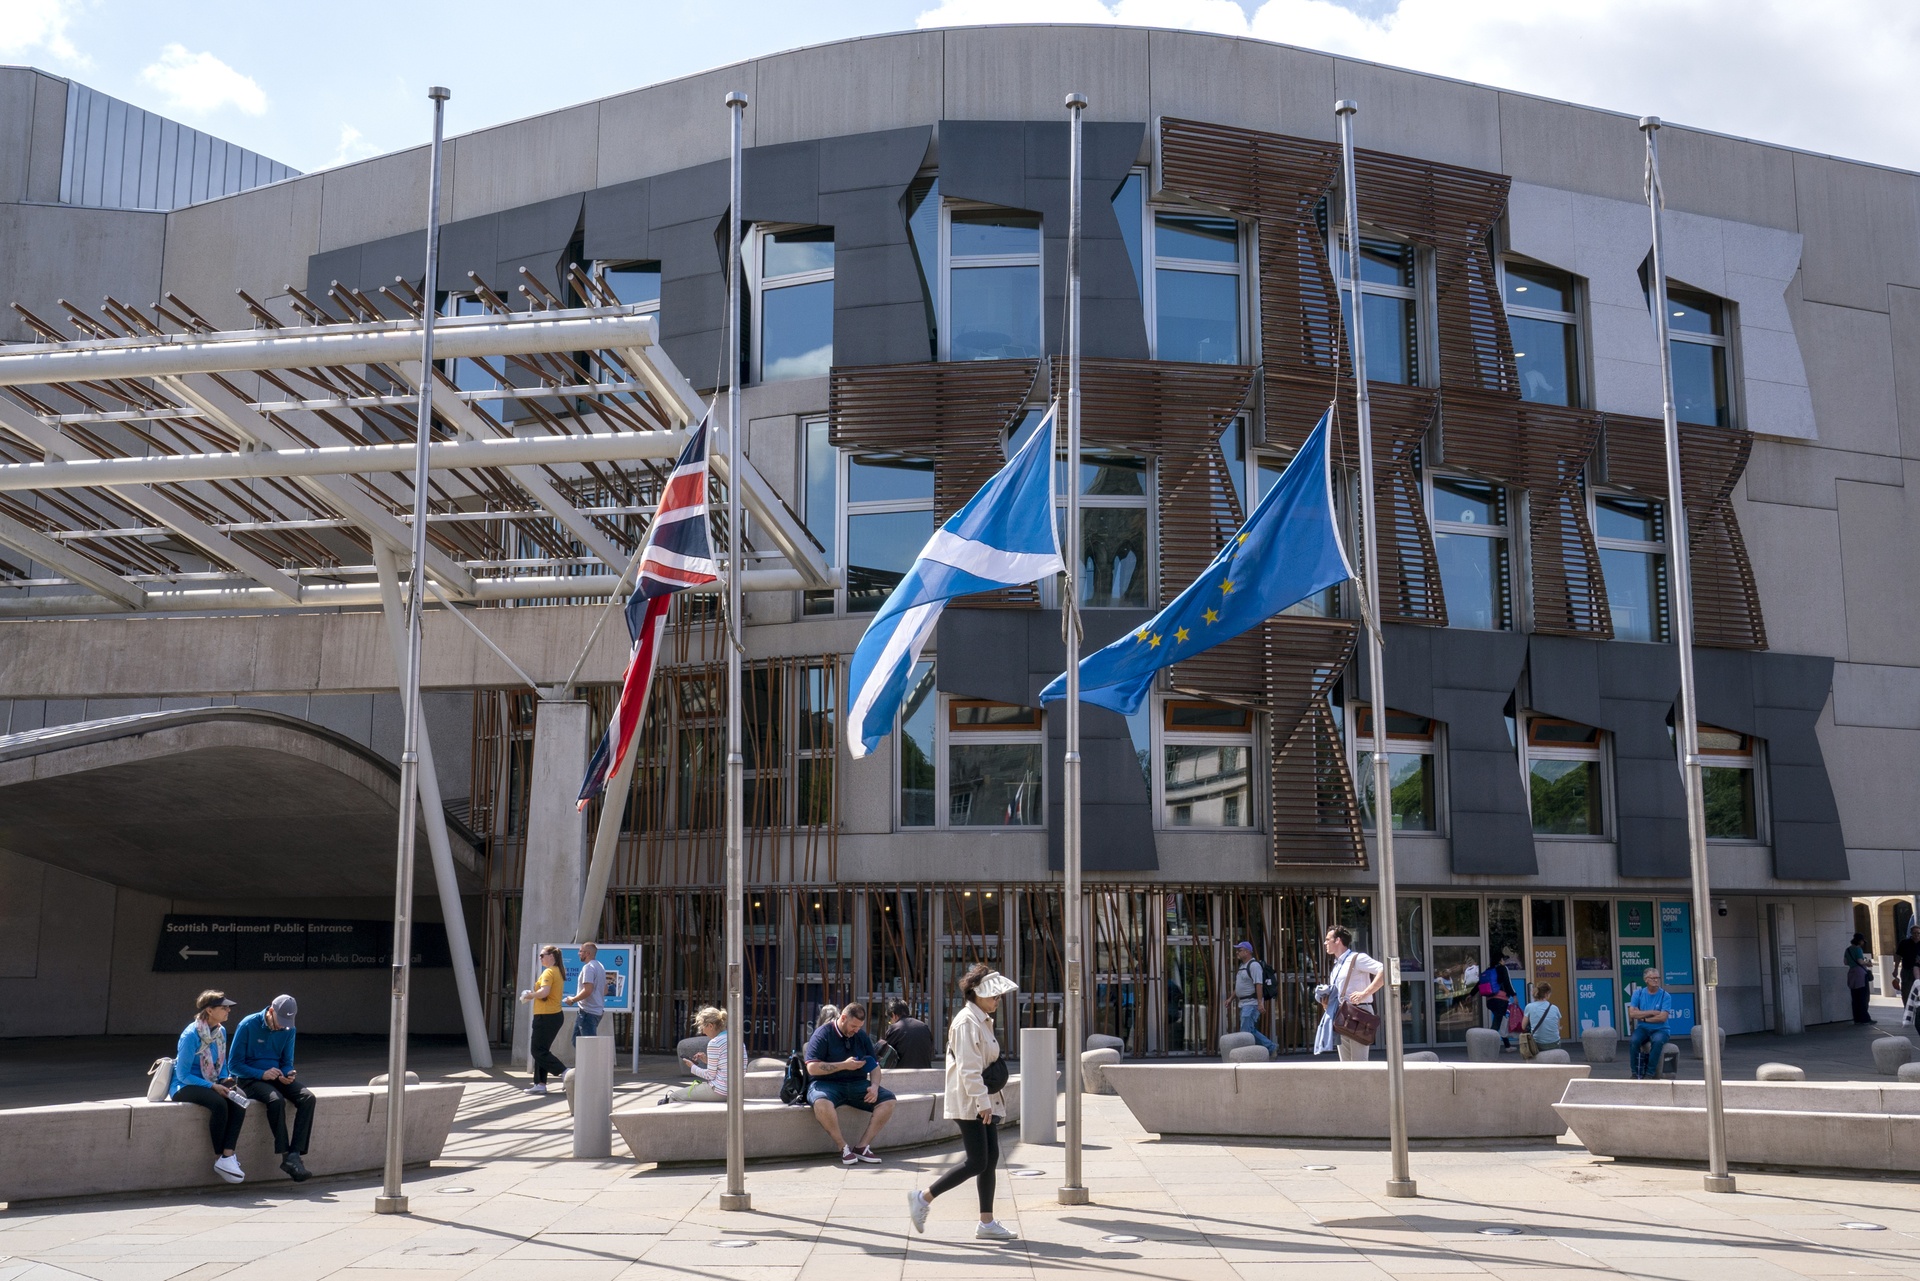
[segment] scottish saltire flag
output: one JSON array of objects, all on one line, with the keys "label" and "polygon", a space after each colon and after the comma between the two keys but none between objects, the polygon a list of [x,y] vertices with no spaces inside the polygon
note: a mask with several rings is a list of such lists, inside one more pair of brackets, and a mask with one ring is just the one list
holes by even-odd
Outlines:
[{"label": "scottish saltire flag", "polygon": [[[1127,715],[1135,712],[1147,696],[1155,672],[1244,633],[1294,603],[1354,576],[1338,535],[1328,455],[1330,407],[1272,489],[1263,497],[1249,519],[1194,582],[1141,628],[1080,661],[1080,699]],[[1042,690],[1042,701],[1064,700],[1067,684],[1063,673]]]},{"label": "scottish saltire flag", "polygon": [[1057,404],[1015,455],[980,491],[936,532],[870,624],[852,655],[849,673],[849,742],[854,758],[866,757],[890,731],[914,666],[948,599],[962,595],[1024,584],[1064,570],[1054,520],[1054,448]]},{"label": "scottish saltire flag", "polygon": [[708,531],[708,425],[705,419],[693,433],[663,487],[638,565],[638,582],[624,609],[632,643],[630,659],[613,717],[593,757],[579,795],[580,809],[606,789],[645,719],[651,684],[673,594],[717,579]]}]

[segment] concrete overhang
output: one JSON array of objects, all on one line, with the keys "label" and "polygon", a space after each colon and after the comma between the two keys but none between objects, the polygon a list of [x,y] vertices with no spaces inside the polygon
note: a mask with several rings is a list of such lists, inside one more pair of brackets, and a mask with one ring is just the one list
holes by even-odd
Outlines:
[{"label": "concrete overhang", "polygon": [[[148,713],[0,736],[0,848],[119,886],[166,897],[201,899],[388,896],[393,892],[399,785],[397,767],[350,739],[299,718],[258,709],[218,707]],[[479,840],[457,822],[446,820],[462,893],[477,892],[483,884]],[[431,860],[421,857],[417,892],[432,891]]]}]

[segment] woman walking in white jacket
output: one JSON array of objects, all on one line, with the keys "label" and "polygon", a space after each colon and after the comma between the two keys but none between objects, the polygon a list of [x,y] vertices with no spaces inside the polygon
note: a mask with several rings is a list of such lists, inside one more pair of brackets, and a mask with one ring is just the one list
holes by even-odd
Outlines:
[{"label": "woman walking in white jacket", "polygon": [[1015,1233],[998,1223],[993,1214],[995,1175],[999,1159],[998,1117],[1006,1113],[1000,1094],[987,1088],[984,1077],[987,1067],[1000,1057],[1000,1047],[993,1031],[992,1016],[1004,996],[1018,990],[1015,983],[983,963],[972,966],[961,979],[961,991],[965,1001],[952,1020],[947,1035],[944,1111],[959,1126],[967,1160],[941,1177],[923,1193],[917,1189],[908,1193],[910,1218],[916,1231],[923,1233],[931,1200],[971,1178],[976,1180],[980,1211],[976,1239],[1004,1241],[1015,1239]]}]

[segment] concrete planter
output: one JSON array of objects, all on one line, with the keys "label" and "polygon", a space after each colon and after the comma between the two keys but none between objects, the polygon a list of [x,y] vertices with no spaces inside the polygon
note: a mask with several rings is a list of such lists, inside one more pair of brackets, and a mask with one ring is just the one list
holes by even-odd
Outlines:
[{"label": "concrete planter", "polygon": [[[1865,1085],[1792,1082],[1725,1082],[1728,1158],[1736,1163],[1920,1172],[1920,1084]],[[1582,1144],[1597,1156],[1700,1162],[1706,1158],[1705,1087],[1703,1082],[1588,1080],[1571,1081],[1556,1109]]]},{"label": "concrete planter", "polygon": [[[1104,1072],[1144,1129],[1161,1134],[1225,1134],[1262,1137],[1387,1138],[1387,1065],[1375,1063],[1288,1062],[1260,1064],[1122,1064],[1107,1067]],[[1548,1138],[1562,1133],[1566,1126],[1553,1109],[1569,1082],[1587,1076],[1585,1064],[1452,1064],[1409,1062],[1405,1072],[1409,1134],[1415,1138]]]},{"label": "concrete planter", "polygon": [[1120,1062],[1121,1056],[1119,1050],[1108,1048],[1087,1050],[1083,1055],[1082,1080],[1084,1093],[1107,1095],[1118,1093],[1107,1080],[1104,1073],[1105,1069]]},{"label": "concrete planter", "polygon": [[[213,1170],[205,1110],[192,1104],[138,1099],[0,1111],[0,1201],[11,1202],[92,1194],[226,1186]],[[317,1176],[380,1170],[384,1162],[387,1114],[385,1088],[319,1087],[312,1089],[318,1100],[307,1167]],[[429,1162],[440,1156],[465,1087],[454,1082],[411,1086],[406,1089],[404,1160],[411,1165]],[[264,1104],[250,1108],[235,1152],[247,1174],[246,1185],[289,1182],[275,1159]]]}]

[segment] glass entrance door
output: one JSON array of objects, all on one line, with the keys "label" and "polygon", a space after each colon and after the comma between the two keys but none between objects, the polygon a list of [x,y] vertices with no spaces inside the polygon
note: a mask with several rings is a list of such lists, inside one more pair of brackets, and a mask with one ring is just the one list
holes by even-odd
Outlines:
[{"label": "glass entrance door", "polygon": [[1466,1030],[1483,1025],[1481,1001],[1477,991],[1483,955],[1480,899],[1434,897],[1431,901],[1433,940],[1432,949],[1436,1043],[1460,1043],[1466,1040]]}]

